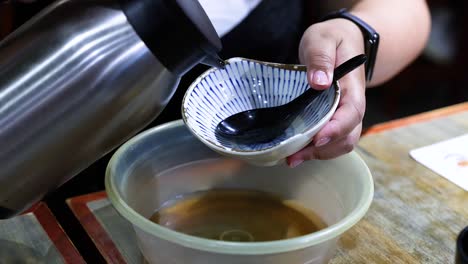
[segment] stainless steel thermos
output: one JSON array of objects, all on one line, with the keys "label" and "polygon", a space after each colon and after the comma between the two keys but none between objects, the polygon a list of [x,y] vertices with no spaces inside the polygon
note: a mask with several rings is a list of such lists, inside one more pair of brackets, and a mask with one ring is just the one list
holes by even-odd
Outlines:
[{"label": "stainless steel thermos", "polygon": [[64,0],[55,2],[18,29],[0,43],[0,218],[5,218],[18,214],[81,171],[148,125],[161,112],[172,96],[182,75],[198,63],[219,66],[220,61],[216,54],[221,48],[220,40],[204,11],[196,0]]}]

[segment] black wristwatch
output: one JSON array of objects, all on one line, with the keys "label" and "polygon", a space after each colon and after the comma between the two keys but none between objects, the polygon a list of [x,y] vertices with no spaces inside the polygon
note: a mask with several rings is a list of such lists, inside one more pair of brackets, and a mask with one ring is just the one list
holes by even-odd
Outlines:
[{"label": "black wristwatch", "polygon": [[374,68],[378,50],[379,40],[379,35],[372,27],[362,20],[348,12],[346,9],[341,9],[331,13],[324,16],[320,21],[323,21],[338,18],[348,19],[357,25],[361,30],[363,34],[364,38],[364,42],[365,51],[367,58],[366,62],[365,67],[366,80],[369,82],[372,78]]}]

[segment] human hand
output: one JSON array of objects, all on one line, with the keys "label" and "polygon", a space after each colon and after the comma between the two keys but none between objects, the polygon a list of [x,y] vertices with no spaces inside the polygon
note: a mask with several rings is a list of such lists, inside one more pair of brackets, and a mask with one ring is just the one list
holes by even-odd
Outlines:
[{"label": "human hand", "polygon": [[[340,80],[341,98],[336,111],[330,120],[314,137],[312,142],[303,149],[287,158],[289,166],[294,167],[306,160],[317,159],[331,159],[352,151],[360,137],[365,109],[365,92],[366,84],[364,67],[362,66],[348,74]],[[334,19],[312,25],[304,32],[299,47],[299,55],[301,62],[307,66],[309,83],[313,89],[321,90],[330,87],[334,68],[349,59],[364,52],[364,43],[362,34],[359,28],[350,21],[343,19]]]}]

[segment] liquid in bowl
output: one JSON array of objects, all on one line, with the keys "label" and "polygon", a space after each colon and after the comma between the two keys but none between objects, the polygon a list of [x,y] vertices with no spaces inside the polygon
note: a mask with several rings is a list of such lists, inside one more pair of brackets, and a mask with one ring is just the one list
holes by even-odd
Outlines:
[{"label": "liquid in bowl", "polygon": [[285,200],[278,196],[267,192],[252,190],[232,189],[200,191],[178,196],[174,199],[168,201],[151,216],[150,220],[167,228],[190,235],[210,239],[234,242],[263,242],[293,238],[313,233],[326,227],[324,221],[315,213],[311,210],[302,206],[297,201]]}]

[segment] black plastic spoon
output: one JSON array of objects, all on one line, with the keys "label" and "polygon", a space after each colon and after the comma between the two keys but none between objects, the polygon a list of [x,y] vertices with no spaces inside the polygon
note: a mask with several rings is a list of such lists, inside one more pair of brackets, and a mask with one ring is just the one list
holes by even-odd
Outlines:
[{"label": "black plastic spoon", "polygon": [[[317,97],[323,92],[310,88],[302,94],[290,102],[280,106],[248,110],[233,115],[225,119],[218,124],[215,131],[216,135],[240,144],[264,143],[270,141],[281,135],[290,125],[298,115],[304,109]],[[345,75],[363,64],[367,59],[365,55],[361,54],[352,58],[335,68],[332,86]]]}]

